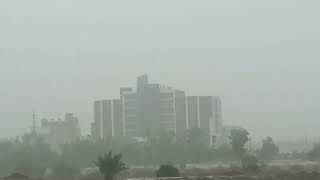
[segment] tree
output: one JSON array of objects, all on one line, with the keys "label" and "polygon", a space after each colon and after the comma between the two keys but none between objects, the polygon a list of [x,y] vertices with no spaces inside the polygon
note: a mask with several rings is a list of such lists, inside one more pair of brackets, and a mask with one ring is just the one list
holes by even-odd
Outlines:
[{"label": "tree", "polygon": [[160,166],[160,167],[156,172],[156,177],[180,177],[181,175],[179,171],[176,167],[173,166],[175,165],[168,163],[170,164],[165,164]]},{"label": "tree", "polygon": [[110,151],[107,155],[106,153],[103,155],[98,157],[98,160],[94,162],[104,176],[104,180],[113,180],[114,176],[120,172],[126,169],[125,164],[122,160],[121,161],[122,155],[120,154],[112,155],[112,151]]},{"label": "tree", "polygon": [[15,166],[16,163],[13,161],[15,157],[14,157],[13,153],[15,149],[14,150],[14,145],[12,142],[6,141],[8,142],[0,142],[0,176],[2,176],[6,175],[12,171],[11,169]]},{"label": "tree", "polygon": [[233,151],[238,159],[241,160],[244,155],[247,151],[247,148],[246,150],[245,145],[249,140],[248,134],[249,136],[249,134],[247,130],[243,129],[234,129],[230,131],[232,132],[231,133],[230,138]]},{"label": "tree", "polygon": [[174,150],[175,144],[175,138],[174,134],[169,133],[164,131],[165,132],[162,132],[160,136],[156,137],[148,138],[147,144],[146,145],[148,150],[148,154],[146,156],[150,158],[151,160],[152,161],[156,161],[153,163],[158,164],[164,162],[173,161],[171,160],[176,160],[176,155]]},{"label": "tree", "polygon": [[38,134],[32,132],[30,133],[26,133],[22,139],[23,139],[22,143],[16,144],[14,150],[11,155],[10,159],[13,161],[13,167],[16,171],[24,174],[30,176],[42,176],[47,168],[53,163],[51,162],[58,157],[58,154],[51,149],[49,144],[46,143],[43,137]]},{"label": "tree", "polygon": [[262,149],[260,150],[260,154],[259,152],[261,158],[267,160],[272,160],[276,154],[277,155],[279,152],[279,148],[275,143],[271,137],[268,137],[262,141],[263,145],[262,144]]},{"label": "tree", "polygon": [[317,161],[320,160],[320,143],[316,144],[315,144],[313,148],[308,154],[309,159],[313,161]]},{"label": "tree", "polygon": [[214,156],[214,160],[230,160],[230,161],[235,159],[234,154],[232,148],[230,144],[221,144],[220,146],[213,150],[214,151],[213,156]]},{"label": "tree", "polygon": [[256,156],[249,154],[246,155],[245,154],[241,161],[242,167],[244,170],[253,171],[257,171],[259,169],[258,162],[258,158],[257,160]]}]

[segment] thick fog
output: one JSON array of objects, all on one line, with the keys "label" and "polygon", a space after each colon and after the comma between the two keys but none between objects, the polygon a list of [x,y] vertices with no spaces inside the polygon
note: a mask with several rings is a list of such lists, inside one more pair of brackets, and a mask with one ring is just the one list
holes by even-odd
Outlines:
[{"label": "thick fog", "polygon": [[320,78],[319,64],[320,22],[319,2],[314,0],[271,0],[267,1],[247,0],[238,1],[220,0],[191,1],[187,0],[176,1],[168,0],[154,1],[140,0],[136,1],[34,0],[22,1],[0,0],[0,123],[0,137],[4,137],[20,135],[32,125],[32,109],[36,110],[38,119],[44,117],[53,118],[62,117],[65,112],[72,112],[81,120],[81,127],[84,134],[90,133],[89,123],[93,121],[93,100],[105,98],[118,98],[120,86],[133,86],[138,75],[148,73],[152,82],[166,84],[186,91],[188,95],[214,95],[221,96],[223,104],[223,123],[244,126],[256,139],[269,135],[283,139],[319,136]]}]

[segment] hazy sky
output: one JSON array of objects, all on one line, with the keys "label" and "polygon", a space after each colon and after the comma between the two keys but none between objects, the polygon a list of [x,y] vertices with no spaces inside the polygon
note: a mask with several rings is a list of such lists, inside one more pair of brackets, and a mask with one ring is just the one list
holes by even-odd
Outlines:
[{"label": "hazy sky", "polygon": [[97,99],[119,97],[119,86],[135,85],[135,77],[148,72],[151,81],[167,84],[186,91],[190,95],[220,95],[223,102],[223,120],[225,124],[241,125],[247,128],[253,136],[260,138],[269,135],[284,139],[291,139],[307,136],[320,137],[320,95],[320,51],[320,20],[319,1],[315,0],[203,0],[199,1],[181,0],[130,0],[126,1],[80,0],[0,0],[0,137],[20,135],[31,126],[32,109],[36,109],[39,118],[46,117],[51,118],[62,117],[65,112],[73,112],[81,120],[81,128],[85,133],[89,133],[89,123],[93,121],[93,101]]}]

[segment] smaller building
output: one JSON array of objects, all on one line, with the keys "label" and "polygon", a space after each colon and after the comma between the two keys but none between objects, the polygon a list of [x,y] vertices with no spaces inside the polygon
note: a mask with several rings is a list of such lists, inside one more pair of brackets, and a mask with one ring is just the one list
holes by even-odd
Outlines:
[{"label": "smaller building", "polygon": [[51,119],[49,120],[45,118],[41,120],[41,127],[39,131],[40,134],[44,136],[45,141],[49,144],[54,148],[59,148],[60,145],[67,143],[72,142],[80,138],[81,136],[80,131],[80,127],[79,122],[77,117],[76,117],[71,113],[66,113],[64,119],[65,120],[57,119],[59,120]]}]

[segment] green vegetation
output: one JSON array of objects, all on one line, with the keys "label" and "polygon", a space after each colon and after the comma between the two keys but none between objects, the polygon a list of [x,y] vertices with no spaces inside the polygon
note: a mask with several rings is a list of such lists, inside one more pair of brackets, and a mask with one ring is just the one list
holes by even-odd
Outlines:
[{"label": "green vegetation", "polygon": [[160,167],[156,172],[156,177],[180,177],[181,175],[179,171],[176,167],[173,166],[175,165],[168,163],[170,164],[165,164],[160,166]]},{"label": "green vegetation", "polygon": [[[167,162],[174,162],[178,164],[184,164],[208,162],[230,160],[234,160],[234,156],[230,145],[224,145],[216,149],[209,147],[205,138],[206,134],[199,129],[191,129],[187,134],[185,139],[181,139],[177,140],[175,136],[171,134],[164,133],[160,136],[149,137],[144,141],[138,141],[134,139],[124,138],[109,140],[94,141],[89,139],[80,139],[74,142],[62,145],[58,152],[51,149],[49,145],[45,143],[44,139],[36,134],[32,133],[27,134],[21,138],[17,138],[17,140],[0,143],[0,177],[13,172],[19,172],[27,175],[31,177],[42,177],[47,171],[50,176],[58,177],[67,176],[72,176],[79,172],[81,168],[93,167],[92,161],[102,154],[112,149],[114,153],[121,153],[128,165],[156,165],[163,164]],[[63,170],[68,169],[68,171]]]},{"label": "green vegetation", "polygon": [[248,141],[249,143],[249,134],[247,130],[243,129],[233,129],[231,132],[230,138],[232,147],[234,153],[238,159],[239,160],[241,160],[247,151],[246,147],[245,149],[245,145]]},{"label": "green vegetation", "polygon": [[104,180],[113,180],[114,176],[125,169],[125,163],[121,160],[122,156],[121,154],[112,155],[112,151],[110,151],[107,155],[106,153],[103,155],[98,157],[98,160],[94,162],[104,176]]},{"label": "green vegetation", "polygon": [[262,159],[267,160],[272,160],[279,152],[279,148],[275,143],[271,137],[268,137],[262,141],[263,144],[261,149],[259,153],[259,157]]},{"label": "green vegetation", "polygon": [[309,159],[313,161],[319,161],[320,159],[320,142],[319,144],[315,144],[313,148],[308,154]]},{"label": "green vegetation", "polygon": [[[45,143],[44,139],[34,133],[30,133],[14,141],[0,143],[0,177],[14,172],[18,172],[33,177],[43,177],[44,175],[55,178],[74,177],[80,173],[80,169],[94,167],[93,160],[99,157],[95,163],[107,180],[111,180],[115,174],[124,169],[124,162],[129,166],[156,166],[165,164],[159,168],[158,176],[177,176],[179,173],[173,173],[175,167],[165,163],[168,162],[173,162],[180,165],[181,169],[185,169],[188,164],[209,163],[227,161],[224,163],[229,163],[229,161],[237,161],[242,164],[243,169],[252,171],[258,169],[258,161],[257,157],[265,159],[272,159],[279,150],[271,138],[266,138],[260,151],[254,152],[248,152],[246,145],[249,140],[249,133],[244,129],[236,129],[231,131],[230,140],[230,144],[221,145],[215,148],[209,146],[206,132],[198,128],[188,130],[184,139],[178,139],[172,134],[162,132],[161,135],[149,137],[142,140],[137,140],[129,138],[123,138],[95,141],[88,138],[79,139],[71,143],[61,145],[58,152],[52,150],[49,145]],[[318,149],[310,152],[310,157],[318,157]],[[111,149],[116,155],[111,154]]]},{"label": "green vegetation", "polygon": [[0,143],[0,175],[6,175],[13,172],[19,172],[26,175],[31,176],[42,176],[47,167],[51,167],[54,160],[58,158],[58,154],[50,149],[48,145],[44,143],[43,139],[39,137],[34,134],[28,134],[23,137],[21,142],[18,138],[15,142],[6,142]]},{"label": "green vegetation", "polygon": [[259,170],[258,161],[257,157],[253,155],[249,154],[248,154],[244,155],[244,156],[241,161],[242,167],[244,170],[251,171],[255,171]]}]

